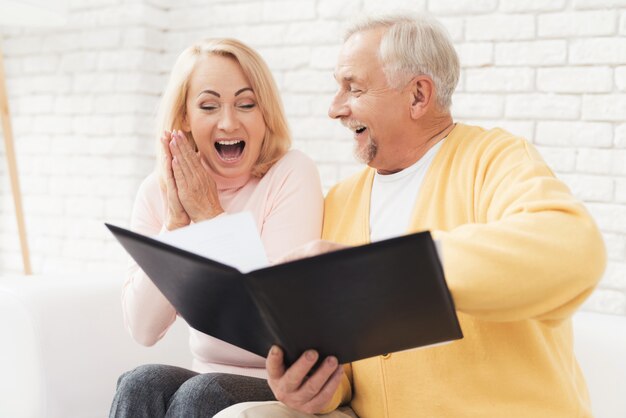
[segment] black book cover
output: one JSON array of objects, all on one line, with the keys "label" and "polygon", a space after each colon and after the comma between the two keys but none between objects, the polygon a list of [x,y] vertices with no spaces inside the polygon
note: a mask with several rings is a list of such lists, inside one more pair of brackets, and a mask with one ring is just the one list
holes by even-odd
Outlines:
[{"label": "black book cover", "polygon": [[120,243],[188,323],[197,330],[265,357],[275,343],[284,349],[286,365],[290,365],[307,349],[317,349],[321,359],[334,354],[342,364],[378,355],[459,339],[463,336],[430,232],[422,232],[346,249],[255,270],[245,274],[232,267],[116,226],[105,224]]}]

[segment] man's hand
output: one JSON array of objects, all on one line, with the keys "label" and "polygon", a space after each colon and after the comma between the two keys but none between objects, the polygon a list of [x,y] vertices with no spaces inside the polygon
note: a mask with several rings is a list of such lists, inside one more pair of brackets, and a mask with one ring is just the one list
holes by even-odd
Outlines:
[{"label": "man's hand", "polygon": [[307,378],[307,375],[318,359],[318,353],[314,350],[307,350],[289,369],[285,369],[282,350],[276,346],[272,346],[266,361],[266,367],[268,374],[268,383],[276,398],[290,408],[309,414],[319,413],[328,405],[339,385],[343,374],[343,368],[333,356],[327,357],[314,373]]},{"label": "man's hand", "polygon": [[275,264],[283,263],[313,256],[342,249],[348,248],[348,246],[325,240],[315,240],[295,248],[275,261]]}]

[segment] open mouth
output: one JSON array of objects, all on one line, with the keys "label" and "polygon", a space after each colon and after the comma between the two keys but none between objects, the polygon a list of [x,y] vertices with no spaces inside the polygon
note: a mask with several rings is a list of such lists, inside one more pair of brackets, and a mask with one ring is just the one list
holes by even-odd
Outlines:
[{"label": "open mouth", "polygon": [[214,145],[220,158],[221,159],[226,162],[234,162],[240,159],[243,153],[245,146],[245,141],[241,140],[221,140],[214,143]]},{"label": "open mouth", "polygon": [[362,125],[359,125],[352,128],[354,133],[354,137],[356,140],[360,140],[361,139],[366,135],[367,127]]}]

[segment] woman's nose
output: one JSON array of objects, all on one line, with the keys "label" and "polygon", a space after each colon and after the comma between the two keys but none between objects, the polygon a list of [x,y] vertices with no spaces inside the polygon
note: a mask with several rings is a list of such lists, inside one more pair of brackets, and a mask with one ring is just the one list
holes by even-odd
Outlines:
[{"label": "woman's nose", "polygon": [[229,106],[225,106],[220,116],[218,127],[221,130],[227,132],[231,132],[235,130],[239,127],[239,121],[236,114],[235,110]]}]

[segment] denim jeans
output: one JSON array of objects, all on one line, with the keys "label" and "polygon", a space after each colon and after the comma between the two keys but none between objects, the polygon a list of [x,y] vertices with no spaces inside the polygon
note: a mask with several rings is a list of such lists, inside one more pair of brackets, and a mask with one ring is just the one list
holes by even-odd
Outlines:
[{"label": "denim jeans", "polygon": [[183,368],[164,365],[143,365],[122,375],[118,380],[117,389],[110,412],[110,418],[147,418],[172,417],[199,418],[212,417],[223,409],[240,402],[275,400],[266,380],[252,377],[231,374],[217,373],[200,374]]}]

